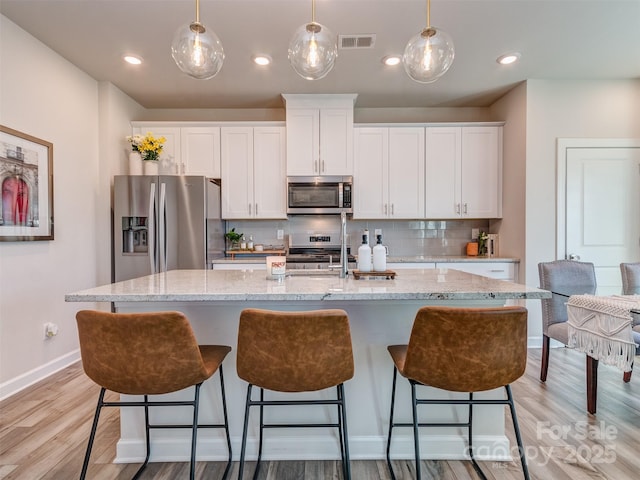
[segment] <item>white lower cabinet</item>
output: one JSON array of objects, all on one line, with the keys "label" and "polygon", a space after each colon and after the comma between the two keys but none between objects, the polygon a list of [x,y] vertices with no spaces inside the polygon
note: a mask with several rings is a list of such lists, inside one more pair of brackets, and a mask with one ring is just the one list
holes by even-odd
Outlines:
[{"label": "white lower cabinet", "polygon": [[518,264],[514,262],[499,262],[482,261],[478,262],[462,262],[436,263],[436,268],[443,268],[459,270],[474,274],[502,280],[517,282],[518,272],[517,270]]},{"label": "white lower cabinet", "polygon": [[221,127],[222,197],[222,219],[286,219],[285,127]]},{"label": "white lower cabinet", "polygon": [[387,269],[394,271],[405,269],[434,269],[436,265],[435,263],[409,262],[387,262]]}]

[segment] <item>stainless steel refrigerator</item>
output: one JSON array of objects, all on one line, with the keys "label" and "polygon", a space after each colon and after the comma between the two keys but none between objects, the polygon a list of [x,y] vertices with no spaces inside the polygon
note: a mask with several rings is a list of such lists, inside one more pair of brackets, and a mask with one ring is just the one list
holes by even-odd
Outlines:
[{"label": "stainless steel refrigerator", "polygon": [[205,269],[214,257],[224,256],[224,226],[220,216],[220,186],[212,180],[202,176],[114,176],[114,223],[113,227],[114,243],[114,281],[120,281],[175,269]]}]

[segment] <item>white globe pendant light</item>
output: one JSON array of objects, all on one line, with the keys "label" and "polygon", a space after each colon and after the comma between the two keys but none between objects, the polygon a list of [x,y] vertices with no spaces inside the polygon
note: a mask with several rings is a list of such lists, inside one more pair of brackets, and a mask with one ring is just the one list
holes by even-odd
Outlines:
[{"label": "white globe pendant light", "polygon": [[337,57],[337,47],[334,34],[329,29],[315,21],[315,0],[312,0],[312,22],[299,27],[294,34],[289,44],[288,53],[288,57],[291,65],[298,75],[308,80],[315,80],[323,78],[330,72],[334,65]]},{"label": "white globe pendant light", "polygon": [[415,81],[421,83],[432,83],[445,74],[452,64],[454,59],[455,53],[453,42],[449,34],[436,27],[430,26],[430,0],[427,0],[427,26],[419,33],[411,38],[407,44],[402,59],[404,68],[409,77]]},{"label": "white globe pendant light", "polygon": [[197,79],[209,79],[215,76],[222,67],[224,59],[224,51],[221,42],[214,32],[206,29],[204,25],[200,23],[199,12],[199,0],[196,0],[196,21],[181,27],[175,33],[171,46],[172,57],[180,69],[188,75]]}]

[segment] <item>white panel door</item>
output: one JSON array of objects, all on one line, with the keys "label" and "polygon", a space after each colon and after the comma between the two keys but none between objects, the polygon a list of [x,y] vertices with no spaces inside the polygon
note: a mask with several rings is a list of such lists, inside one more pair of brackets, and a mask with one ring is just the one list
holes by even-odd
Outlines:
[{"label": "white panel door", "polygon": [[640,148],[568,148],[566,154],[566,257],[595,263],[599,294],[617,294],[621,291],[620,262],[640,262]]},{"label": "white panel door", "polygon": [[389,200],[390,205],[389,212],[390,218],[401,219],[411,219],[424,218],[425,210],[425,131],[423,127],[396,127],[389,129],[389,166],[388,170]]}]

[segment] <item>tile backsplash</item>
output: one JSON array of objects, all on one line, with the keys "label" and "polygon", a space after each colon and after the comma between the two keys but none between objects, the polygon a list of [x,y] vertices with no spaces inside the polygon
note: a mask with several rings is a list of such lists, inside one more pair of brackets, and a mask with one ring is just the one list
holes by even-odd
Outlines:
[{"label": "tile backsplash", "polygon": [[[368,229],[370,233],[370,243],[375,244],[375,230],[379,228],[382,232],[383,244],[389,247],[389,256],[450,256],[465,255],[465,247],[472,237],[472,229],[476,228],[480,230],[489,231],[489,220],[355,220],[349,219],[347,225],[350,246],[352,251],[356,251],[361,242],[363,230]],[[339,216],[294,216],[286,220],[257,220],[227,221],[227,231],[235,227],[236,231],[244,233],[247,241],[252,234],[255,243],[267,245],[285,245],[290,233],[330,233],[339,239],[340,221]],[[277,230],[283,230],[284,239],[277,239]]]}]

